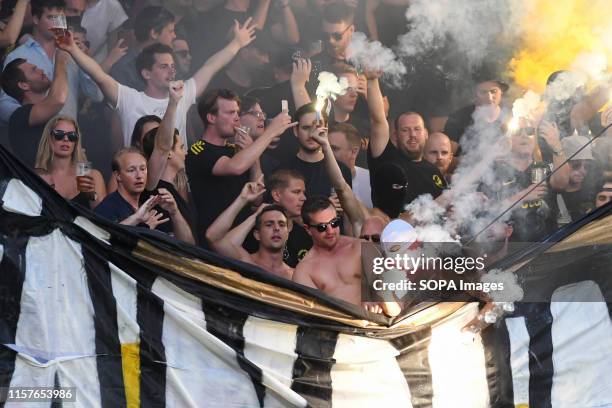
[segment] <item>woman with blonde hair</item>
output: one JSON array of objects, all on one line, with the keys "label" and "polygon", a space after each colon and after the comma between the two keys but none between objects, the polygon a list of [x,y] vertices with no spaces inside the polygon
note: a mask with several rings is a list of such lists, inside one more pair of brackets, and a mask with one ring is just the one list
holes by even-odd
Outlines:
[{"label": "woman with blonde hair", "polygon": [[35,171],[63,197],[74,202],[92,209],[103,200],[106,195],[106,189],[103,177],[98,170],[92,169],[89,174],[80,176],[77,181],[77,163],[85,163],[87,159],[81,145],[81,135],[76,120],[68,116],[56,116],[46,124],[38,147],[35,164]]}]

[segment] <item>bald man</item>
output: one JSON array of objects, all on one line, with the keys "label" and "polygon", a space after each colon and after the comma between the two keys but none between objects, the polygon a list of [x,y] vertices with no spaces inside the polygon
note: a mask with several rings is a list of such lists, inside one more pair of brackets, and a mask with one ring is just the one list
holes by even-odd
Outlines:
[{"label": "bald man", "polygon": [[425,145],[423,158],[430,163],[436,166],[448,181],[449,177],[449,168],[453,159],[453,155],[450,138],[445,134],[440,132],[436,132],[430,134]]}]

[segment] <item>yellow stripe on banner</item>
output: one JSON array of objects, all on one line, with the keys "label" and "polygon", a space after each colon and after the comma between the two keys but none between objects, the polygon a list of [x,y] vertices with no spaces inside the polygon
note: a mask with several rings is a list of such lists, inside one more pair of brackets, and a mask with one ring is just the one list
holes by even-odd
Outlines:
[{"label": "yellow stripe on banner", "polygon": [[140,406],[140,366],[139,343],[127,343],[125,344],[121,344],[122,366],[126,396],[127,406],[129,408],[136,408]]}]

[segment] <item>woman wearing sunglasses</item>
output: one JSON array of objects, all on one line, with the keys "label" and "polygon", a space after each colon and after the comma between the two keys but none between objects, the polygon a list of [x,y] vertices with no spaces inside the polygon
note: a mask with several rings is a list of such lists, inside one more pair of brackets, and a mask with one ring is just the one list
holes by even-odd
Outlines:
[{"label": "woman wearing sunglasses", "polygon": [[92,169],[89,174],[79,177],[77,185],[77,162],[87,162],[85,154],[81,148],[81,139],[78,125],[73,118],[66,116],[56,116],[49,121],[45,127],[38,148],[35,164],[35,169],[42,179],[52,186],[62,197],[92,209],[106,197],[106,189],[103,177],[98,170]]}]

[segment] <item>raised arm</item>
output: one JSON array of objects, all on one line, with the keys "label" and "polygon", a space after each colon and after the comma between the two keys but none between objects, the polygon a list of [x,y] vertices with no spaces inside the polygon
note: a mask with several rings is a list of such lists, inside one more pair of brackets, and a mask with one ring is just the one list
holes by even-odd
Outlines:
[{"label": "raised arm", "polygon": [[251,144],[237,153],[232,157],[224,156],[219,159],[215,164],[212,171],[213,175],[218,176],[240,175],[251,168],[256,162],[268,146],[273,139],[283,134],[289,128],[296,125],[296,122],[291,123],[291,119],[287,112],[282,112],[274,118],[261,136]]},{"label": "raised arm", "polygon": [[253,15],[253,22],[256,29],[260,30],[264,29],[267,18],[271,0],[259,0],[257,7]]},{"label": "raised arm", "polygon": [[571,124],[572,128],[577,129],[586,125],[608,101],[610,99],[610,95],[612,91],[612,81],[607,84],[597,87],[572,108],[570,115]]},{"label": "raised arm", "polygon": [[373,157],[379,157],[383,152],[389,142],[389,126],[385,115],[384,102],[378,79],[381,75],[381,71],[364,71],[368,80],[367,89],[367,99],[369,111],[371,126],[370,142],[369,144]]},{"label": "raised arm", "polygon": [[281,21],[271,26],[270,30],[274,39],[279,42],[292,45],[297,44],[300,40],[299,28],[294,14],[289,4],[289,0],[277,0],[276,6],[280,11],[281,17]]},{"label": "raised arm", "polygon": [[340,202],[353,228],[353,235],[359,236],[362,225],[367,215],[365,208],[361,204],[344,178],[331,148],[328,137],[326,128],[318,127],[313,130],[312,137],[322,148],[326,170]]},{"label": "raised arm", "polygon": [[553,151],[553,170],[559,170],[550,177],[549,183],[552,188],[558,191],[563,191],[567,186],[569,182],[569,177],[570,171],[569,166],[566,162],[560,169],[559,167],[565,160],[564,152],[560,141],[560,137],[558,129],[554,124],[546,122],[540,123],[539,132],[540,136],[545,139],[546,142]]},{"label": "raised arm", "polygon": [[79,67],[93,79],[100,88],[108,102],[114,107],[117,107],[118,91],[119,84],[108,74],[101,67],[95,60],[87,55],[82,51],[78,47],[73,41],[71,32],[67,32],[67,36],[63,37],[63,41],[56,43],[58,47],[70,53],[73,58]]},{"label": "raised arm", "polygon": [[13,13],[10,18],[4,29],[0,34],[0,47],[7,47],[13,44],[15,44],[20,33],[22,28],[24,19],[27,9],[27,7],[30,2],[29,0],[18,0],[15,6]]},{"label": "raised arm", "polygon": [[266,191],[261,178],[256,182],[250,182],[245,184],[240,194],[232,203],[213,223],[206,232],[206,238],[208,242],[215,251],[226,256],[232,257],[249,262],[250,256],[247,251],[242,248],[242,244],[255,223],[255,214],[252,215],[240,225],[230,231],[232,224],[239,213],[246,205],[255,201]]},{"label": "raised arm", "polygon": [[252,22],[252,18],[248,18],[242,26],[236,21],[234,21],[233,34],[234,36],[232,40],[227,46],[210,57],[198,71],[193,76],[196,86],[196,96],[198,96],[204,91],[215,74],[225,66],[235,57],[239,50],[252,42],[255,38],[254,34],[256,27]]},{"label": "raised arm", "polygon": [[299,59],[293,63],[293,70],[290,79],[290,84],[296,110],[305,105],[311,103],[311,98],[307,91],[306,84],[310,76],[312,67],[310,59]]},{"label": "raised arm", "polygon": [[174,129],[177,106],[184,93],[184,85],[183,81],[174,81],[170,83],[169,92],[169,99],[166,111],[156,132],[154,149],[147,163],[147,170],[148,174],[146,186],[146,189],[150,191],[156,188],[158,183],[166,168],[168,161],[168,155],[172,149],[174,140]]},{"label": "raised arm", "polygon": [[66,69],[70,56],[66,53],[62,51],[57,51],[55,61],[54,77],[51,86],[47,95],[41,102],[34,104],[31,110],[29,120],[30,126],[40,125],[45,124],[48,120],[54,116],[63,108],[68,96],[68,89]]}]

